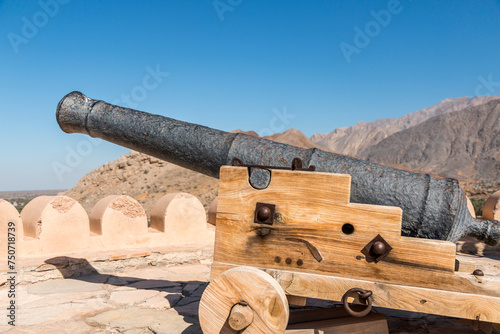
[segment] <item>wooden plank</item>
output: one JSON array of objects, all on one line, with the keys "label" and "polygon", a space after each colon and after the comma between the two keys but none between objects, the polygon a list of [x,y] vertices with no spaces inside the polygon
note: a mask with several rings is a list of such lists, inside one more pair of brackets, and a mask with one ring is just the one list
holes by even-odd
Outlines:
[{"label": "wooden plank", "polygon": [[296,296],[290,295],[286,295],[288,302],[289,305],[304,306],[306,305],[307,299],[308,298]]},{"label": "wooden plank", "polygon": [[[309,194],[311,198],[320,198],[324,197],[326,201],[331,201],[343,203],[348,203],[350,196],[351,176],[348,174],[340,174],[316,172],[310,172],[296,171],[292,172],[284,170],[271,170],[271,182],[267,189],[261,190],[256,190],[248,183],[248,169],[245,167],[240,167],[222,166],[220,172],[219,193],[222,192],[230,195],[233,190],[237,192],[241,189],[249,188],[260,193],[265,192],[278,192],[285,188],[290,190],[291,192],[285,195],[287,199],[292,200],[296,199],[305,200],[299,196],[303,192],[304,178],[311,182],[308,185]],[[332,178],[335,178],[336,182],[331,182]]]},{"label": "wooden plank", "polygon": [[342,334],[346,333],[355,334],[384,334],[389,333],[387,322],[383,314],[371,314],[361,318],[349,317],[325,320],[291,325],[286,329],[285,334]]},{"label": "wooden plank", "polygon": [[305,295],[314,298],[321,298],[339,301],[347,290],[353,287],[357,287],[373,291],[373,305],[375,306],[454,317],[469,319],[476,319],[489,322],[500,323],[500,298],[486,295],[478,295],[448,291],[374,282],[330,276],[323,276],[299,273],[283,272],[268,270],[267,272],[277,279],[287,293],[298,295]]},{"label": "wooden plank", "polygon": [[[436,240],[388,236],[378,229],[374,230],[374,224],[366,224],[366,233],[362,229],[362,223],[354,223],[355,231],[351,236],[342,233],[342,225],[350,220],[334,221],[338,216],[330,221],[324,222],[320,225],[304,223],[295,223],[295,219],[282,213],[278,204],[277,211],[281,216],[282,224],[278,221],[273,226],[269,226],[270,233],[265,239],[259,236],[258,225],[253,222],[253,209],[251,215],[246,216],[235,213],[227,213],[219,212],[217,216],[219,227],[217,231],[216,241],[224,254],[232,254],[241,259],[241,254],[252,252],[251,257],[259,261],[265,260],[262,255],[265,247],[266,252],[272,253],[274,248],[296,248],[301,245],[294,242],[290,242],[285,238],[301,238],[309,240],[323,253],[329,253],[336,263],[341,264],[344,260],[347,265],[359,265],[356,256],[362,256],[361,249],[379,233],[390,243],[393,248],[383,263],[408,263],[421,267],[448,271],[452,272],[455,268],[455,243]],[[372,221],[378,223],[385,220],[374,217]],[[222,262],[232,262],[225,260],[221,259]],[[237,244],[240,249],[234,249]],[[234,251],[227,252],[232,247]],[[308,255],[309,260],[315,260]],[[273,257],[267,260],[275,261]],[[351,213],[356,216],[356,211]],[[304,257],[303,262],[308,260]],[[240,253],[236,256],[235,252]]]},{"label": "wooden plank", "polygon": [[475,263],[469,259],[470,260],[462,259],[457,259],[456,264],[456,271],[461,272],[469,273],[473,273],[474,271],[477,267]]},{"label": "wooden plank", "polygon": [[[214,257],[214,261],[245,266],[253,266],[322,274],[341,274],[347,277],[371,279],[382,282],[390,282],[434,288],[450,289],[454,291],[456,283],[467,284],[462,287],[466,291],[470,291],[474,286],[473,282],[454,279],[452,275],[454,267],[454,247],[447,244],[439,244],[444,247],[430,247],[419,241],[394,241],[390,243],[395,247],[383,262],[376,263],[366,261],[361,251],[365,244],[364,242],[341,242],[335,239],[317,236],[313,237],[314,231],[308,236],[303,233],[290,233],[290,230],[273,230],[269,236],[263,238],[258,235],[256,230],[247,230],[243,224],[230,223],[222,219],[218,221]],[[320,263],[313,257],[306,244],[296,241],[290,241],[285,239],[298,237],[306,239],[320,251],[323,259]],[[412,245],[411,250],[405,254],[405,249]],[[287,259],[291,260],[290,264],[286,263]],[[302,260],[302,266],[297,263]],[[367,238],[366,243],[372,240]],[[417,255],[413,253],[419,251]]]},{"label": "wooden plank", "polygon": [[[441,282],[441,285],[437,284],[435,288],[429,288],[431,289],[444,290],[448,291],[465,293],[477,295],[485,295],[500,298],[500,277],[487,275],[482,277],[472,275],[468,273],[463,273],[457,272],[453,273],[439,272],[434,272],[434,278],[424,272],[422,274],[424,278],[432,279],[436,282]],[[211,269],[211,280],[225,271],[239,265],[217,262],[213,262]],[[289,268],[284,270],[272,268],[259,267],[260,269],[271,272],[289,272]],[[311,295],[302,294],[301,296],[313,298],[330,299],[318,296],[315,297]],[[327,277],[327,275],[320,273],[308,273],[320,277]],[[378,280],[371,280],[374,284],[379,283],[385,283]],[[355,277],[341,276],[347,279],[358,279]],[[340,277],[338,274],[332,274],[333,276]],[[298,271],[292,271],[295,273],[302,273]],[[331,299],[332,300],[340,301],[340,299]],[[358,278],[365,281],[364,278]]]},{"label": "wooden plank", "polygon": [[[219,191],[218,213],[233,214],[240,214],[243,220],[253,219],[256,202],[267,202],[279,205],[280,210],[287,215],[281,223],[298,223],[297,227],[303,227],[304,223],[310,224],[319,229],[325,229],[331,226],[336,231],[340,231],[342,224],[349,222],[356,225],[358,234],[372,230],[375,223],[381,231],[400,236],[402,210],[396,207],[365,205],[367,204],[350,204],[349,208],[345,208],[349,199],[350,175],[312,172],[296,172],[277,170],[272,171],[272,179],[268,188],[259,191],[249,185],[248,180],[247,168],[225,166],[221,168]],[[337,222],[336,226],[332,226],[332,222]],[[327,223],[329,226],[322,226]],[[373,219],[373,223],[368,222]]]},{"label": "wooden plank", "polygon": [[[348,178],[334,174],[284,171],[272,171],[271,185],[263,190],[256,190],[249,185],[247,168],[237,167],[222,167],[221,172],[214,258],[211,275],[214,279],[226,269],[237,266],[247,266],[260,268],[272,275],[289,295],[339,301],[346,291],[355,287],[374,291],[374,306],[383,307],[493,322],[500,322],[500,278],[489,276],[477,277],[469,273],[455,273],[455,244],[443,241],[401,237],[401,212],[400,208],[349,203]],[[379,233],[394,249],[379,263],[367,260],[361,251]],[[254,224],[254,212],[257,201],[276,205],[273,225]],[[354,233],[343,233],[342,227],[350,223],[354,228]]]},{"label": "wooden plank", "polygon": [[[355,287],[373,291],[373,306],[425,313],[468,319],[476,319],[489,322],[500,323],[500,277],[494,276],[485,276],[478,278],[468,274],[459,273],[449,274],[450,278],[461,278],[464,283],[470,280],[477,280],[477,285],[474,290],[479,293],[472,293],[460,292],[463,288],[460,283],[455,283],[456,291],[449,291],[386,283],[341,277],[261,268],[277,280],[287,294],[336,301],[340,301],[346,291]],[[218,273],[234,267],[234,265],[213,262],[212,267],[212,278]]]}]

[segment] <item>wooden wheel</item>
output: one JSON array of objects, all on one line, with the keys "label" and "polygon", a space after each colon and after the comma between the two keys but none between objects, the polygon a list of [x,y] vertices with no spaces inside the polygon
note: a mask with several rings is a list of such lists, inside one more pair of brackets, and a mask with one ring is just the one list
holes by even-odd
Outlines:
[{"label": "wooden wheel", "polygon": [[252,267],[236,267],[224,272],[209,284],[203,294],[200,302],[199,315],[200,324],[204,334],[238,333],[251,334],[259,334],[284,333],[288,322],[289,310],[286,296],[280,285],[267,273]]}]

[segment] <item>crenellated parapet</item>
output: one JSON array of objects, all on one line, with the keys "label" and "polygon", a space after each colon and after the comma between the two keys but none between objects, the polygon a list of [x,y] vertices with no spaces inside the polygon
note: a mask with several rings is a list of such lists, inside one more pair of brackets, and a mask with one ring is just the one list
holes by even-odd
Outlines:
[{"label": "crenellated parapet", "polygon": [[[12,204],[0,198],[0,269],[6,266],[8,253],[8,242],[15,240],[16,260],[43,258],[88,254],[108,253],[138,249],[142,250],[180,245],[213,243],[214,232],[207,227],[206,215],[202,204],[196,197],[186,193],[175,193],[162,196],[155,205],[151,215],[151,227],[148,226],[148,218],[144,209],[136,200],[126,195],[114,196],[107,196],[97,203],[89,215],[76,200],[66,196],[43,196],[35,198],[27,204],[20,214]],[[9,226],[11,234],[9,238]]]}]

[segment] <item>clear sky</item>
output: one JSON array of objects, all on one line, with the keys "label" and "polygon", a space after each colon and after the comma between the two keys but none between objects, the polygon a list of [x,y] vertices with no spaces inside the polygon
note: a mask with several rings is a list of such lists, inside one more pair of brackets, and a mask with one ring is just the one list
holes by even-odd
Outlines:
[{"label": "clear sky", "polygon": [[81,135],[67,135],[59,129],[55,117],[56,104],[67,93],[77,89],[92,98],[229,131],[234,129],[253,130],[265,135],[291,128],[298,128],[308,136],[380,118],[397,117],[429,106],[450,97],[500,94],[500,0],[466,1],[391,0],[387,1],[260,1],[254,0],[102,1],[52,0],[30,1],[0,1],[0,190],[64,189],[73,187],[86,173],[108,161],[115,159],[130,150]]}]

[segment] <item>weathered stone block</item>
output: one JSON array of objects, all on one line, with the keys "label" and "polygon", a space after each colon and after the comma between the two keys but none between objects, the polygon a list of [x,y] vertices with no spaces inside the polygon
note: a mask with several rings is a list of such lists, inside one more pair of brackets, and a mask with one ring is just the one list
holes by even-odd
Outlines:
[{"label": "weathered stone block", "polygon": [[9,236],[13,242],[14,251],[10,251],[14,257],[14,263],[19,253],[19,249],[23,235],[22,229],[23,229],[20,215],[16,208],[10,203],[0,198],[0,271],[4,271],[4,270],[7,263]]},{"label": "weathered stone block", "polygon": [[163,196],[156,204],[151,213],[151,227],[157,230],[165,233],[165,244],[171,245],[178,244],[194,243],[205,242],[211,238],[213,238],[213,234],[207,228],[206,214],[203,206],[199,200],[195,196],[185,193],[174,193]]},{"label": "weathered stone block", "polygon": [[74,199],[64,196],[40,196],[29,202],[22,211],[21,216],[25,239],[33,238],[39,240],[40,246],[38,250],[33,247],[25,250],[24,255],[31,256],[64,255],[88,249],[89,231],[89,219],[87,214],[83,207]]},{"label": "weathered stone block", "polygon": [[147,219],[145,211],[137,201],[128,196],[123,195],[121,196],[108,196],[99,201],[95,206],[90,214],[90,231],[100,236],[100,245],[102,250],[114,250],[139,247],[147,245],[149,240],[148,232]]},{"label": "weathered stone block", "polygon": [[489,220],[500,220],[500,191],[497,191],[488,198],[484,205],[483,210],[483,218]]}]

